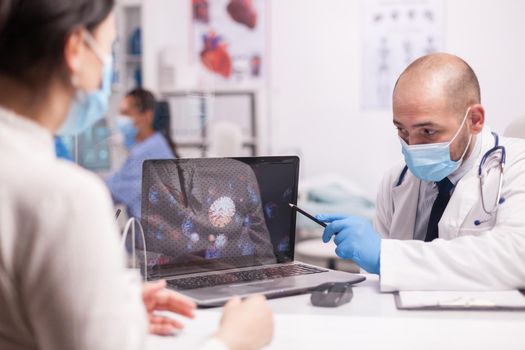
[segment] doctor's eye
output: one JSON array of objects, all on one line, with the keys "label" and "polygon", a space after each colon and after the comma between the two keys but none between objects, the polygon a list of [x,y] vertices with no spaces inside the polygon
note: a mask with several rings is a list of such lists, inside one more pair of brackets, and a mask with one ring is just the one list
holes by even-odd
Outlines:
[{"label": "doctor's eye", "polygon": [[425,136],[434,136],[437,132],[437,131],[430,129],[424,128],[423,127],[422,132]]}]

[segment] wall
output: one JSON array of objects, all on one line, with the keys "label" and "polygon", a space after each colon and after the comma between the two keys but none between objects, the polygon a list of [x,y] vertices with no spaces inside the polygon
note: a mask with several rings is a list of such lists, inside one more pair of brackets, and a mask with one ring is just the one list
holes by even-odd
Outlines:
[{"label": "wall", "polygon": [[[266,140],[266,154],[300,153],[302,160],[302,178],[309,178],[332,173],[337,173],[353,180],[368,192],[374,193],[383,173],[394,164],[401,161],[400,149],[389,111],[362,111],[361,106],[361,24],[362,0],[270,0],[271,44],[271,62],[267,103],[269,112],[263,122],[269,127],[262,135]],[[494,130],[501,132],[512,119],[525,114],[525,21],[521,18],[525,11],[525,1],[511,0],[448,0],[445,7],[446,39],[446,51],[457,54],[469,62],[478,75],[482,88],[482,100],[487,112],[487,121]],[[146,0],[144,40],[145,58],[145,81],[148,86],[156,86],[156,52],[165,44],[188,48],[189,0]]]}]

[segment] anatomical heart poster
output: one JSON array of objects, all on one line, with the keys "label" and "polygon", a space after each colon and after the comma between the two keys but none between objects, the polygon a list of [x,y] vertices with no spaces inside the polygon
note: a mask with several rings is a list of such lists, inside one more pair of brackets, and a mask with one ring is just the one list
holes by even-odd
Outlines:
[{"label": "anatomical heart poster", "polygon": [[192,0],[192,29],[194,58],[198,60],[203,79],[219,87],[243,87],[252,88],[260,86],[264,79],[266,67],[266,15],[267,7],[266,0]]},{"label": "anatomical heart poster", "polygon": [[390,109],[393,89],[396,81],[401,72],[413,61],[421,56],[438,51],[444,51],[444,0],[362,0],[364,9],[362,18],[363,24],[363,68],[362,73],[363,109]]}]

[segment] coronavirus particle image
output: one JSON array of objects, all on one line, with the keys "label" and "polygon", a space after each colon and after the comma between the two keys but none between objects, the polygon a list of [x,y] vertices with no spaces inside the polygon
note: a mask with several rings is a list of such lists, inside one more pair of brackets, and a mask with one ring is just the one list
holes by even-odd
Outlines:
[{"label": "coronavirus particle image", "polygon": [[218,228],[222,228],[229,224],[234,216],[236,212],[236,207],[234,201],[229,197],[223,196],[214,201],[210,207],[208,211],[208,217],[210,222],[213,226]]}]

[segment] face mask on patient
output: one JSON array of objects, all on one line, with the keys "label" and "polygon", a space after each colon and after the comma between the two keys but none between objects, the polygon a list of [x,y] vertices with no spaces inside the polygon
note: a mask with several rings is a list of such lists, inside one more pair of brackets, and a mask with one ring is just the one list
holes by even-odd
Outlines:
[{"label": "face mask on patient", "polygon": [[[112,71],[112,56],[103,54],[101,49],[97,45],[95,40],[87,30],[85,33],[85,40],[87,44],[103,64],[101,82],[99,89],[92,91],[88,91],[78,88],[77,89],[66,120],[57,133],[59,136],[75,136],[83,132],[100,120],[106,116],[108,110],[109,100],[111,93]],[[72,80],[73,86],[77,85],[74,78]]]}]

